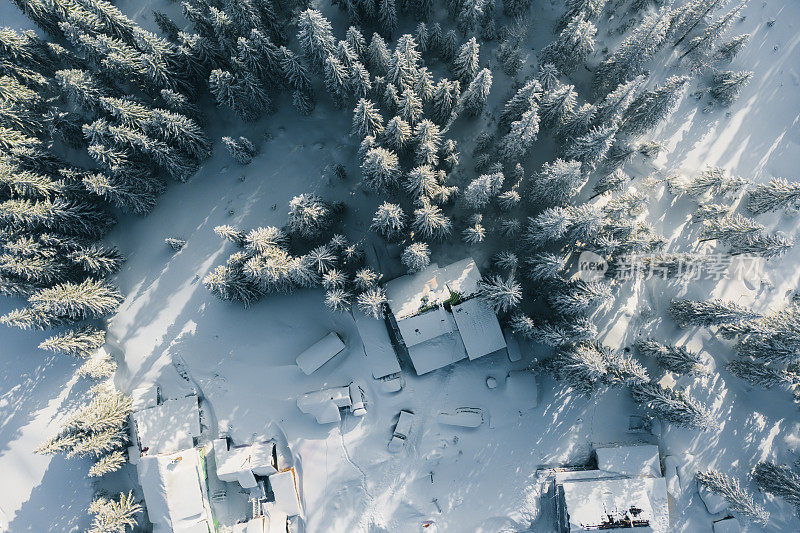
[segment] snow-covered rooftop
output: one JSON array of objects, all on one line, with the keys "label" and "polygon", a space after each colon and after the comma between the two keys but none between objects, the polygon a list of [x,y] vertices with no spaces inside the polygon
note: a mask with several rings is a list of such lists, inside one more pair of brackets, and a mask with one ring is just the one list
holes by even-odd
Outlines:
[{"label": "snow-covered rooftop", "polygon": [[466,358],[467,354],[460,334],[455,325],[455,321],[451,314],[444,313],[450,325],[450,332],[433,338],[427,341],[408,347],[409,356],[418,375],[424,374],[451,364]]},{"label": "snow-covered rooftop", "polygon": [[436,307],[422,313],[398,321],[398,327],[405,343],[408,348],[427,341],[442,335],[450,334],[453,330],[453,322],[449,320],[448,313],[441,307]]},{"label": "snow-covered rooftop", "polygon": [[658,447],[655,445],[636,445],[634,446],[623,446],[600,448],[596,450],[598,461],[598,469],[607,472],[629,476],[662,477]]},{"label": "snow-covered rooftop", "polygon": [[405,318],[415,314],[425,305],[431,305],[442,302],[450,298],[450,292],[456,292],[465,297],[476,293],[481,275],[473,258],[467,258],[441,268],[434,264],[420,272],[403,276],[387,282],[384,286],[389,306],[398,322]]},{"label": "snow-covered rooftop", "polygon": [[143,455],[152,455],[175,452],[179,450],[190,448],[194,445],[193,437],[198,436],[200,432],[199,410],[197,396],[191,395],[182,398],[166,400],[162,404],[146,408],[134,413],[133,418],[139,441],[139,446]]},{"label": "snow-covered rooftop", "polygon": [[506,343],[496,316],[492,309],[477,298],[472,298],[452,307],[454,317],[468,356],[472,360],[505,348]]},{"label": "snow-covered rooftop", "polygon": [[154,525],[154,532],[164,531],[206,533],[211,531],[211,514],[205,487],[205,474],[198,450],[190,448],[170,454],[142,457],[137,466],[139,482],[142,487],[149,518]]},{"label": "snow-covered rooftop", "polygon": [[392,346],[385,322],[356,311],[353,315],[373,377],[377,379],[400,372],[401,370],[394,347]]},{"label": "snow-covered rooftop", "polygon": [[299,515],[303,513],[299,495],[299,490],[297,484],[297,480],[294,468],[290,468],[281,472],[269,476],[269,483],[275,498],[275,508],[289,516]]},{"label": "snow-covered rooftop", "polygon": [[245,488],[251,488],[256,485],[253,475],[267,476],[277,471],[274,465],[273,454],[275,446],[274,441],[259,442],[244,446],[233,446],[229,448],[226,439],[216,439],[213,444],[215,455],[217,476],[223,481],[230,482],[238,482]]},{"label": "snow-covered rooftop", "polygon": [[568,517],[570,533],[581,533],[602,529],[606,531],[646,531],[654,533],[667,533],[669,526],[669,514],[665,478],[639,477],[617,478],[571,480],[561,483]]}]

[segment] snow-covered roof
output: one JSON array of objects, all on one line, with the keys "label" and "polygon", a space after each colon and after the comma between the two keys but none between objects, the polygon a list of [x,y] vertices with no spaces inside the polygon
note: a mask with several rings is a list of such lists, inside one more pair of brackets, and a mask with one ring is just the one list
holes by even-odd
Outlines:
[{"label": "snow-covered roof", "polygon": [[506,347],[505,339],[496,316],[492,309],[477,298],[472,298],[452,307],[454,317],[469,359],[473,360]]},{"label": "snow-covered roof", "polygon": [[289,516],[300,515],[302,510],[296,476],[294,468],[290,468],[281,472],[270,475],[269,478],[270,486],[275,498],[275,508]]},{"label": "snow-covered roof", "polygon": [[389,306],[398,322],[417,313],[426,304],[430,305],[442,302],[450,298],[450,292],[457,292],[464,297],[474,294],[477,290],[481,275],[473,258],[466,258],[462,260],[442,268],[435,264],[420,272],[403,276],[387,282],[384,286]]},{"label": "snow-covered roof", "polygon": [[195,448],[189,448],[175,453],[142,457],[137,465],[139,482],[142,487],[149,518],[154,525],[154,531],[167,531],[205,533],[212,531],[210,519],[211,515],[205,490],[205,475],[199,453]]},{"label": "snow-covered roof", "polygon": [[436,307],[432,309],[411,317],[406,318],[398,322],[398,327],[405,343],[409,348],[437,337],[451,333],[453,329],[452,321],[448,319],[448,314],[442,307]]},{"label": "snow-covered roof", "polygon": [[[226,439],[216,439],[213,444],[215,456],[217,475],[222,481],[231,482],[241,482],[241,480],[250,480],[253,474],[267,476],[276,472],[273,460],[273,455],[275,444],[271,441],[254,443],[250,445],[229,447]],[[242,487],[249,488],[253,487],[253,483],[243,483]],[[242,474],[252,474],[248,476]]]},{"label": "snow-covered roof", "polygon": [[307,375],[311,374],[336,355],[345,349],[345,345],[336,332],[329,332],[327,335],[302,352],[296,359],[296,363],[301,370]]},{"label": "snow-covered roof", "polygon": [[444,313],[451,325],[451,332],[447,334],[436,337],[425,342],[408,347],[408,353],[417,374],[421,375],[454,363],[468,357],[460,334],[455,326],[455,321],[450,313]]},{"label": "snow-covered roof", "polygon": [[[561,484],[568,516],[570,533],[581,533],[598,530],[627,532],[636,531],[650,531],[654,533],[667,533],[669,526],[669,514],[665,478],[639,477],[632,478],[616,478],[573,480],[565,481]],[[609,524],[609,516],[615,521]]]},{"label": "snow-covered roof", "polygon": [[607,472],[630,476],[662,477],[658,446],[654,445],[636,445],[634,446],[623,446],[600,448],[596,449],[598,461],[598,469]]},{"label": "snow-covered roof", "polygon": [[392,374],[399,373],[401,369],[385,323],[383,319],[377,319],[359,312],[355,311],[353,315],[364,349],[366,357],[374,378],[378,379]]},{"label": "snow-covered roof", "polygon": [[193,447],[193,437],[198,436],[200,432],[199,410],[197,396],[191,395],[182,398],[167,400],[159,405],[143,409],[133,414],[133,418],[139,441],[139,445],[143,455],[151,455],[169,453]]}]

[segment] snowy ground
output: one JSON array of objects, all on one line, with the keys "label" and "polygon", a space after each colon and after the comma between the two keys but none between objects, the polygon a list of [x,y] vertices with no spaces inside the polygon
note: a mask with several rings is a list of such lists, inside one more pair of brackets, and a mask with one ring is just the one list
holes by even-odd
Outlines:
[{"label": "snowy ground", "polygon": [[[584,461],[592,444],[626,441],[627,415],[637,412],[625,392],[612,391],[588,400],[575,397],[547,378],[540,380],[539,408],[524,409],[526,398],[509,396],[502,385],[507,371],[527,365],[538,348],[514,365],[503,356],[487,357],[419,377],[404,363],[405,388],[397,394],[383,394],[374,386],[352,318],[325,311],[320,290],[270,297],[246,310],[214,298],[201,284],[202,277],[231,253],[233,247],[212,234],[214,225],[283,225],[290,197],[310,190],[349,203],[346,232],[354,236],[365,230],[356,223],[371,214],[378,199],[359,191],[348,115],[323,103],[308,119],[299,116],[284,101],[282,110],[254,127],[220,117],[211,136],[244,134],[261,142],[261,154],[246,168],[235,166],[220,148],[188,184],[172,186],[147,218],[123,218],[108,239],[129,257],[116,281],[128,298],[108,328],[121,357],[117,384],[126,391],[156,381],[168,395],[196,386],[204,398],[205,421],[231,431],[235,440],[283,433],[297,460],[309,531],[419,531],[424,521],[433,521],[438,531],[524,531],[551,532],[546,515],[540,517],[535,470],[539,465]],[[769,0],[752,2],[730,33],[751,32],[753,38],[732,67],[755,70],[754,79],[731,108],[703,111],[707,103],[687,96],[668,122],[651,135],[669,147],[633,184],[644,189],[644,176],[652,171],[694,173],[710,163],[760,182],[777,175],[795,179],[800,145],[800,3]],[[41,335],[4,329],[0,354],[0,531],[71,531],[85,529],[92,486],[84,474],[89,465],[81,461],[37,456],[30,451],[59,425],[59,413],[81,401],[88,386],[75,378],[73,361],[36,350]],[[683,381],[723,424],[718,434],[667,428],[659,442],[663,455],[677,455],[692,468],[714,467],[742,478],[762,458],[792,463],[800,446],[800,421],[787,393],[750,390],[724,370],[708,378]],[[720,296],[762,308],[779,307],[787,291],[797,288],[800,245],[785,257],[768,262],[763,283],[697,282],[686,287],[655,281],[623,287],[617,305],[598,316],[604,344],[625,347],[642,332],[703,349],[719,368],[732,354],[727,344],[703,331],[679,331],[662,315],[669,298],[682,293],[694,297]],[[370,405],[365,419],[346,417],[340,425],[321,426],[296,409],[296,396],[321,387],[344,385],[355,379],[365,385]],[[648,218],[683,251],[693,230],[685,223],[692,205],[655,187]],[[312,376],[303,376],[293,363],[297,354],[331,329],[341,333],[348,349]],[[710,532],[711,519],[696,494],[686,493],[672,507],[675,532]],[[435,414],[461,406],[481,407],[489,413],[487,423],[472,431],[438,425]],[[412,409],[417,415],[407,449],[395,456],[385,450],[399,409]],[[765,497],[773,519],[769,531],[799,531],[800,523],[786,504]],[[552,8],[535,6],[531,45],[538,49],[550,39]],[[797,216],[760,217],[761,221],[796,236]],[[509,79],[496,69],[491,106],[506,98]],[[0,10],[0,23],[20,27],[28,23],[8,4]],[[329,168],[340,161],[348,166],[349,179],[342,183],[329,181]],[[434,259],[441,263],[479,252],[450,248]],[[456,136],[464,156],[477,126],[468,126]],[[146,3],[122,2],[124,11],[150,18]],[[162,242],[165,237],[185,238],[187,246],[175,255]],[[134,478],[129,469],[112,478],[109,485],[120,489]],[[501,384],[495,391],[484,386],[489,375]],[[653,84],[673,71],[664,69],[653,74]],[[3,301],[3,313],[14,303]]]}]

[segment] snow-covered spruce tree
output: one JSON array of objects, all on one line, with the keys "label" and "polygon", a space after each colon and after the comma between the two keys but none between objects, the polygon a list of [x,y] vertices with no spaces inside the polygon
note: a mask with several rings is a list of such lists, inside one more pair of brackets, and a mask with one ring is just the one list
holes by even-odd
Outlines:
[{"label": "snow-covered spruce tree", "polygon": [[800,374],[783,368],[776,367],[771,364],[766,364],[762,361],[743,359],[734,359],[726,364],[726,368],[734,375],[757,387],[766,389],[781,388],[792,390],[796,389],[800,383]]},{"label": "snow-covered spruce tree", "polygon": [[441,166],[447,171],[451,171],[459,164],[460,158],[459,159],[460,154],[457,149],[457,144],[455,140],[451,139],[446,139],[442,144],[439,151],[439,157]]},{"label": "snow-covered spruce tree", "polygon": [[554,41],[544,48],[541,53],[540,60],[542,64],[548,63],[552,64],[563,73],[568,74],[574,71],[584,64],[586,60],[593,51],[597,29],[593,23],[584,19],[579,15],[571,20]]},{"label": "snow-covered spruce tree", "polygon": [[396,186],[400,177],[401,171],[397,155],[393,151],[378,147],[368,150],[361,165],[363,176],[363,181],[366,186],[378,192],[386,192]]},{"label": "snow-covered spruce tree", "polygon": [[564,204],[577,193],[586,181],[585,175],[581,172],[581,163],[573,160],[566,161],[559,158],[551,163],[544,163],[532,186],[532,194],[538,201],[551,204]]},{"label": "snow-covered spruce tree", "polygon": [[515,274],[519,264],[519,257],[513,252],[504,251],[499,253],[492,258],[492,264],[498,269],[506,272],[510,274]]},{"label": "snow-covered spruce tree", "polygon": [[781,233],[771,234],[758,233],[749,235],[742,239],[737,239],[729,243],[729,252],[733,255],[757,255],[765,258],[769,258],[779,256],[787,252],[793,245],[793,241]]},{"label": "snow-covered spruce tree", "polygon": [[119,470],[126,461],[125,454],[120,450],[115,450],[98,459],[90,468],[88,472],[88,477],[101,477],[109,473]]},{"label": "snow-covered spruce tree", "polygon": [[308,261],[310,262],[320,275],[324,275],[329,271],[335,269],[338,260],[336,255],[328,244],[315,247],[306,255]]},{"label": "snow-covered spruce tree", "polygon": [[636,94],[646,80],[646,75],[639,75],[628,81],[622,82],[601,101],[597,106],[594,118],[594,123],[599,126],[610,126],[619,125],[620,120],[631,104],[636,96]]},{"label": "snow-covered spruce tree", "polygon": [[69,255],[69,260],[82,270],[88,274],[98,276],[105,276],[118,271],[125,259],[116,247],[108,248],[95,244],[85,246],[81,245],[74,246],[73,250]]},{"label": "snow-covered spruce tree", "polygon": [[479,69],[479,54],[480,48],[475,37],[472,37],[460,47],[453,62],[452,74],[463,86],[467,86],[473,80]]},{"label": "snow-covered spruce tree", "polygon": [[558,126],[557,133],[560,137],[566,140],[585,135],[596,121],[597,108],[594,104],[586,103],[574,110],[566,117],[565,121]]},{"label": "snow-covered spruce tree", "polygon": [[577,95],[573,85],[560,85],[546,91],[543,95],[540,102],[539,111],[542,123],[545,125],[557,127],[567,122],[572,115],[576,102]]},{"label": "snow-covered spruce tree", "polygon": [[647,15],[633,31],[608,58],[595,71],[594,81],[599,90],[604,93],[621,83],[630,80],[643,72],[645,63],[661,48],[664,43],[670,27],[670,10],[663,6],[658,12]]},{"label": "snow-covered spruce tree", "polygon": [[672,18],[670,31],[677,39],[674,46],[680,45],[696,28],[704,25],[708,15],[716,9],[724,6],[728,2],[725,0],[692,0],[676,8],[671,15]]},{"label": "snow-covered spruce tree", "polygon": [[492,174],[484,174],[471,181],[464,191],[464,199],[468,206],[474,209],[479,209],[488,205],[492,198],[496,197],[500,193],[504,180],[504,176],[502,172],[497,172]]},{"label": "snow-covered spruce tree", "polygon": [[683,194],[687,194],[695,198],[706,196],[716,197],[735,192],[747,184],[747,180],[732,175],[722,168],[716,167],[708,167],[695,177],[687,179],[679,175],[672,177],[668,177],[667,181],[671,192],[676,195]]},{"label": "snow-covered spruce tree", "polygon": [[325,292],[325,304],[331,311],[340,312],[345,312],[349,311],[352,305],[352,295],[347,290],[340,288],[333,288]]},{"label": "snow-covered spruce tree", "polygon": [[242,237],[242,245],[249,253],[264,253],[275,247],[285,247],[288,239],[283,230],[273,226],[265,226],[252,229]]},{"label": "snow-covered spruce tree", "polygon": [[240,247],[245,244],[245,233],[234,226],[228,225],[215,226],[213,230],[218,236],[230,241]]},{"label": "snow-covered spruce tree", "polygon": [[418,200],[422,198],[429,198],[434,195],[439,186],[436,175],[432,167],[428,165],[425,165],[416,167],[409,172],[404,183],[405,190],[410,194],[413,199]]},{"label": "snow-covered spruce tree", "polygon": [[230,154],[239,165],[246,165],[250,163],[257,152],[256,148],[251,141],[244,137],[240,137],[236,140],[230,137],[226,136],[222,138],[223,143]]},{"label": "snow-covered spruce tree", "polygon": [[593,188],[593,194],[592,198],[606,193],[607,192],[620,191],[629,180],[629,176],[623,171],[620,169],[616,169],[611,172],[602,175],[595,184]]},{"label": "snow-covered spruce tree", "polygon": [[491,71],[487,68],[483,68],[476,76],[469,85],[462,95],[459,105],[467,116],[477,116],[482,112],[492,86],[492,76]]},{"label": "snow-covered spruce tree", "polygon": [[653,358],[660,366],[669,371],[679,374],[702,373],[704,370],[704,366],[699,354],[690,351],[683,347],[672,345],[664,344],[651,339],[640,339],[635,344],[638,353],[644,357]]},{"label": "snow-covered spruce tree", "polygon": [[384,305],[387,301],[385,292],[382,287],[373,287],[363,292],[356,297],[356,302],[360,310],[366,314],[372,315],[374,318],[379,319],[383,317],[384,311]]},{"label": "snow-covered spruce tree", "polygon": [[485,303],[492,308],[495,313],[505,313],[517,307],[522,300],[522,287],[512,275],[505,278],[498,275],[489,277],[485,277],[478,283],[478,297]]},{"label": "snow-covered spruce tree", "polygon": [[439,160],[439,149],[442,139],[442,135],[439,127],[431,121],[427,119],[422,119],[417,124],[414,130],[414,142],[417,146],[415,157],[415,163],[418,165],[437,165]]},{"label": "snow-covered spruce tree", "polygon": [[414,219],[412,223],[413,230],[419,234],[422,238],[427,239],[441,240],[446,238],[451,232],[452,228],[452,224],[449,218],[443,214],[439,207],[431,204],[428,200],[423,198],[419,207],[414,212]]},{"label": "snow-covered spruce tree", "polygon": [[584,317],[566,322],[560,322],[536,321],[521,313],[517,313],[510,318],[510,326],[514,332],[532,340],[554,347],[564,347],[589,342],[597,337],[597,329],[589,320]]},{"label": "snow-covered spruce tree", "polygon": [[406,226],[406,215],[400,205],[387,202],[383,202],[378,208],[372,220],[371,229],[378,232],[387,239],[393,239],[401,235]]},{"label": "snow-covered spruce tree", "polygon": [[341,63],[335,56],[329,55],[324,61],[324,76],[325,86],[335,105],[338,109],[344,107],[346,99],[348,98],[350,90],[350,74],[346,66]]},{"label": "snow-covered spruce tree", "polygon": [[561,239],[566,235],[572,221],[571,213],[567,210],[559,206],[546,209],[535,217],[529,217],[525,237],[528,244],[534,249]]},{"label": "snow-covered spruce tree", "polygon": [[728,502],[730,510],[739,517],[754,523],[764,525],[768,523],[769,515],[763,507],[755,502],[752,495],[742,488],[738,480],[716,471],[711,470],[703,472],[696,472],[695,479],[699,485],[722,497]]},{"label": "snow-covered spruce tree", "polygon": [[623,386],[627,387],[650,382],[650,378],[646,369],[636,360],[631,356],[621,352],[613,351],[606,347],[600,345],[599,349],[603,350],[607,363],[607,373],[604,380],[611,386],[619,387]]},{"label": "snow-covered spruce tree", "polygon": [[752,236],[757,235],[763,232],[765,227],[754,220],[739,214],[718,219],[714,218],[708,219],[704,221],[702,232],[702,242],[712,240],[719,240],[727,243],[731,243],[743,241]]},{"label": "snow-covered spruce tree", "polygon": [[411,125],[415,125],[423,116],[423,102],[412,88],[408,88],[403,91],[398,100],[397,105],[397,111],[399,115]]},{"label": "snow-covered spruce tree", "polygon": [[533,255],[526,260],[526,276],[533,281],[541,281],[551,279],[558,279],[566,263],[566,258],[561,256],[546,252],[542,252]]},{"label": "snow-covered spruce tree", "polygon": [[330,268],[322,276],[322,285],[326,290],[343,289],[347,286],[348,280],[347,275],[343,272],[335,268]]},{"label": "snow-covered spruce tree", "polygon": [[39,344],[39,348],[49,351],[63,353],[80,357],[88,357],[105,343],[105,331],[97,329],[91,326],[78,327],[50,337],[46,339]]},{"label": "snow-covered spruce tree", "polygon": [[94,516],[88,532],[93,533],[125,533],[129,528],[133,529],[138,525],[136,515],[142,511],[142,507],[136,501],[132,490],[127,494],[121,492],[117,499],[108,499],[102,496],[93,500],[89,507],[89,513]]},{"label": "snow-covered spruce tree", "polygon": [[538,80],[533,79],[528,81],[520,88],[515,93],[505,104],[499,118],[499,123],[503,126],[509,127],[511,123],[519,119],[524,113],[530,109],[532,102],[538,104],[542,96],[542,87]]},{"label": "snow-covered spruce tree", "polygon": [[723,63],[730,63],[746,45],[750,37],[750,34],[742,34],[731,39],[719,45],[715,50],[713,54],[713,59]]},{"label": "snow-covered spruce tree", "polygon": [[396,4],[395,0],[378,0],[378,22],[382,32],[387,38],[391,39],[397,28],[398,21]]},{"label": "snow-covered spruce tree", "polygon": [[462,240],[469,245],[475,245],[484,241],[486,237],[486,229],[483,224],[483,214],[478,213],[470,217],[469,224],[462,232]]},{"label": "snow-covered spruce tree", "polygon": [[165,238],[165,244],[167,244],[173,252],[177,252],[181,250],[186,245],[186,241],[182,239],[173,238],[169,237],[170,238]]},{"label": "snow-covered spruce tree", "polygon": [[706,430],[713,429],[716,425],[707,409],[701,404],[692,398],[678,391],[667,389],[656,383],[642,383],[629,386],[634,400],[650,409],[667,422],[688,428]]},{"label": "snow-covered spruce tree", "polygon": [[238,71],[236,75],[221,69],[216,69],[210,72],[209,81],[209,89],[216,99],[218,105],[227,107],[234,111],[242,121],[255,121],[266,111],[271,108],[271,100],[258,81],[252,74],[244,71]]},{"label": "snow-covered spruce tree", "polygon": [[[32,326],[41,328],[56,324],[81,320],[88,318],[101,317],[114,311],[121,303],[123,299],[117,289],[104,281],[89,278],[79,283],[66,282],[34,292],[28,299],[30,305],[29,309],[36,318]],[[9,325],[23,325],[13,323],[16,314],[12,312],[3,316],[0,320]]]},{"label": "snow-covered spruce tree", "polygon": [[588,169],[593,169],[604,160],[615,140],[616,130],[616,126],[603,126],[593,128],[586,134],[575,139],[566,151],[567,157],[573,158],[583,163],[584,167]]},{"label": "snow-covered spruce tree", "polygon": [[383,118],[375,104],[369,100],[361,98],[358,103],[353,112],[353,119],[351,133],[361,138],[370,135],[377,136],[384,132]]},{"label": "snow-covered spruce tree", "polygon": [[592,305],[601,304],[610,300],[612,296],[610,284],[600,281],[587,282],[579,280],[564,287],[562,290],[550,292],[547,296],[547,301],[554,310],[563,315],[570,316],[575,316],[585,313]]},{"label": "snow-covered spruce tree", "polygon": [[320,70],[323,66],[326,58],[334,53],[335,45],[335,41],[330,23],[318,10],[308,9],[299,14],[298,20],[298,32],[297,36],[300,47],[304,55]]},{"label": "snow-covered spruce tree", "polygon": [[761,315],[733,302],[727,302],[717,299],[702,301],[683,299],[673,299],[669,311],[673,318],[680,327],[697,326],[708,326],[721,325],[729,323],[737,323],[760,318]]},{"label": "snow-covered spruce tree", "polygon": [[676,75],[667,79],[664,84],[651,91],[646,92],[636,97],[624,113],[620,130],[625,133],[640,134],[650,130],[666,117],[680,97],[683,89],[689,81],[689,77]]},{"label": "snow-covered spruce tree", "polygon": [[321,233],[329,228],[333,223],[333,213],[330,205],[317,195],[311,194],[301,194],[301,195],[293,197],[289,204],[288,225],[290,231],[299,235],[305,238],[313,238],[318,237]]},{"label": "snow-covered spruce tree", "polygon": [[538,112],[538,105],[532,102],[528,110],[523,113],[519,120],[512,122],[509,133],[501,140],[501,154],[504,159],[508,161],[518,161],[525,157],[531,148],[538,135],[540,122],[540,118]]},{"label": "snow-covered spruce tree", "polygon": [[261,293],[256,286],[254,278],[245,274],[241,261],[229,261],[228,264],[218,266],[203,278],[203,284],[210,292],[222,300],[231,301],[239,301],[246,307],[260,298]]},{"label": "snow-covered spruce tree", "polygon": [[781,178],[776,178],[765,184],[759,184],[753,189],[749,191],[747,202],[747,208],[752,214],[757,215],[776,210],[789,208],[796,209],[800,207],[800,183],[794,182],[790,183],[786,180]]},{"label": "snow-covered spruce tree", "polygon": [[407,268],[410,273],[422,271],[430,265],[430,248],[425,242],[415,242],[406,247],[403,251],[401,257],[401,261]]},{"label": "snow-covered spruce tree", "polygon": [[800,476],[793,472],[789,467],[769,462],[763,461],[757,464],[752,474],[753,481],[758,485],[760,489],[783,499],[787,502],[796,507],[800,507]]},{"label": "snow-covered spruce tree", "polygon": [[388,47],[384,39],[377,33],[373,33],[366,55],[367,63],[372,71],[377,75],[385,75],[388,71],[389,64],[391,57]]},{"label": "snow-covered spruce tree", "polygon": [[681,56],[681,58],[691,54],[697,56],[703,57],[707,56],[719,38],[739,14],[749,0],[743,0],[737,6],[707,26],[702,33],[693,38],[688,42],[686,51]]},{"label": "snow-covered spruce tree", "polygon": [[510,211],[520,203],[521,199],[518,188],[516,187],[503,192],[497,197],[499,208],[504,211]]},{"label": "snow-covered spruce tree", "polygon": [[398,152],[402,152],[408,145],[412,137],[412,131],[410,125],[399,116],[395,116],[387,123],[383,133],[383,142],[389,149]]},{"label": "snow-covered spruce tree", "polygon": [[299,257],[293,257],[289,259],[289,267],[288,272],[289,278],[294,285],[298,287],[309,288],[317,286],[321,280],[313,260],[309,255],[304,255]]},{"label": "snow-covered spruce tree", "polygon": [[706,220],[715,219],[719,219],[724,217],[728,217],[732,215],[732,206],[722,204],[706,203],[702,203],[692,215],[694,221],[698,221],[702,222]]},{"label": "snow-covered spruce tree", "polygon": [[723,71],[714,74],[709,91],[712,97],[723,105],[727,106],[731,104],[737,99],[742,88],[749,82],[753,75],[752,71]]},{"label": "snow-covered spruce tree", "polygon": [[450,120],[451,116],[459,101],[460,84],[457,80],[451,81],[445,78],[441,78],[437,83],[434,89],[432,104],[431,116],[432,120],[438,124],[445,124]]},{"label": "snow-covered spruce tree", "polygon": [[565,383],[577,392],[584,395],[590,395],[603,385],[608,369],[608,364],[605,352],[592,343],[580,343],[574,345],[566,346],[556,351],[553,357],[544,362],[545,369],[552,373],[556,379]]},{"label": "snow-covered spruce tree", "polygon": [[354,273],[354,284],[358,290],[365,291],[376,286],[381,278],[381,276],[369,268],[363,268]]}]

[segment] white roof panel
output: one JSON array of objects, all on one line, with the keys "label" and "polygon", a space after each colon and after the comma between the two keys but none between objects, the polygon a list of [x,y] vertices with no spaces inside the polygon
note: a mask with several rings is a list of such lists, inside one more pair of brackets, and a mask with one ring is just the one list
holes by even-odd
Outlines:
[{"label": "white roof panel", "polygon": [[204,477],[198,451],[194,447],[174,453],[155,456],[143,456],[137,466],[138,478],[143,491],[150,521],[155,525],[169,531],[187,531],[208,533],[210,529],[208,519],[209,515],[204,490]]},{"label": "white roof panel", "polygon": [[172,453],[182,449],[191,448],[194,444],[192,438],[200,434],[199,410],[197,396],[191,395],[186,397],[165,401],[161,404],[135,412],[133,416],[140,445],[143,455],[152,455],[166,453]]},{"label": "white roof panel", "polygon": [[418,376],[449,365],[467,357],[463,342],[458,331],[454,326],[454,321],[450,313],[446,314],[452,326],[452,333],[441,335],[423,343],[417,344],[408,348],[408,352]]},{"label": "white roof panel", "polygon": [[291,468],[269,476],[269,482],[275,498],[275,505],[278,510],[289,516],[300,515],[302,511],[297,483],[296,475],[294,469]]},{"label": "white roof panel", "polygon": [[372,372],[372,376],[376,379],[400,372],[401,369],[384,320],[378,320],[357,311],[353,313],[355,322],[361,338],[367,360]]},{"label": "white roof panel", "polygon": [[448,314],[442,307],[437,307],[423,313],[410,317],[402,319],[397,322],[403,340],[407,347],[411,347],[442,335],[450,334],[453,329],[452,321],[448,319]]},{"label": "white roof panel", "polygon": [[607,531],[637,531],[631,527],[623,528],[609,527],[607,516],[611,515],[616,521],[627,517],[641,522],[642,531],[652,531],[652,533],[667,533],[669,528],[669,515],[666,486],[664,478],[637,477],[633,478],[601,479],[567,481],[562,484],[571,533],[580,533],[594,531],[601,528]]},{"label": "white roof panel", "polygon": [[469,359],[473,360],[506,347],[506,343],[496,316],[492,310],[477,298],[473,298],[452,307],[455,320]]},{"label": "white roof panel", "polygon": [[600,448],[596,450],[598,461],[598,469],[613,473],[631,476],[637,476],[662,477],[658,446],[654,445],[636,445],[634,446],[623,446]]}]

